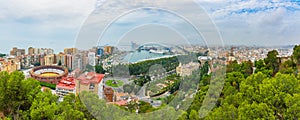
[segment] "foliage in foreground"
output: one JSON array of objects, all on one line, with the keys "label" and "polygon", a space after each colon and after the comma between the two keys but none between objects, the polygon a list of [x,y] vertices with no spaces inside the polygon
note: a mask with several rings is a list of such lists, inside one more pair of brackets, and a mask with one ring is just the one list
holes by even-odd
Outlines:
[{"label": "foliage in foreground", "polygon": [[16,71],[10,74],[6,72],[0,72],[0,111],[9,119],[26,119],[24,120],[33,119],[37,120],[46,119],[60,119],[65,120],[69,119],[76,120],[80,120],[85,118],[89,119],[93,118],[79,99],[79,98],[72,94],[65,97],[63,102],[58,102],[58,97],[52,94],[50,90],[47,90],[44,92],[41,91],[41,87],[39,81],[30,78],[25,80],[22,72]]},{"label": "foliage in foreground", "polygon": [[256,61],[254,65],[256,66],[255,74],[253,74],[252,63],[248,61],[238,64],[235,60],[227,66],[226,72],[227,72],[224,85],[221,96],[213,110],[205,118],[200,118],[198,113],[209,87],[209,83],[212,84],[212,79],[209,77],[205,77],[206,75],[201,79],[199,89],[192,104],[185,115],[181,118],[194,120],[201,119],[272,119],[300,119],[300,79],[299,74],[300,46],[295,46],[293,55],[287,61],[277,57],[278,52],[274,50],[269,52],[267,58],[262,60]]}]

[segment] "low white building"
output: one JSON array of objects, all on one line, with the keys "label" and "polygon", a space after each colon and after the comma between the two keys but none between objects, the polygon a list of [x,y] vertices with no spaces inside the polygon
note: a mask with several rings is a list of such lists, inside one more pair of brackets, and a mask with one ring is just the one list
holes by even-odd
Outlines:
[{"label": "low white building", "polygon": [[58,100],[62,101],[64,96],[73,93],[71,94],[76,94],[75,78],[70,76],[62,78],[62,80],[60,80],[56,86],[56,91],[55,89],[56,94],[61,98]]}]

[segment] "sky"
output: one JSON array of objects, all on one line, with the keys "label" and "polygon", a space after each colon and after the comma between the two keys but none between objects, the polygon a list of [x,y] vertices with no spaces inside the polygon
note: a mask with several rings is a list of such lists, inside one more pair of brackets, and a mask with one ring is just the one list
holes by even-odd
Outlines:
[{"label": "sky", "polygon": [[[18,0],[8,1],[0,0],[0,53],[8,53],[12,47],[17,47],[26,49],[31,46],[41,48],[54,48],[56,53],[68,47],[81,47],[81,41],[88,43],[86,47],[99,44],[104,45],[108,44],[115,45],[124,42],[124,45],[130,41],[134,41],[141,44],[152,40],[161,38],[163,40],[157,40],[164,42],[182,44],[175,41],[183,41],[190,44],[198,43],[201,44],[209,43],[209,39],[215,39],[213,34],[205,34],[213,29],[217,29],[225,45],[243,45],[258,46],[289,45],[300,44],[299,36],[300,38],[300,0],[238,0],[195,0],[197,3],[191,3],[192,0],[172,0],[168,4],[177,10],[184,10],[176,15],[167,10],[153,9],[140,9],[124,14],[118,18],[109,26],[105,26],[105,22],[101,22],[102,19],[113,18],[114,11],[121,6],[131,5],[131,2],[123,3],[127,0],[109,0],[110,4],[105,4],[109,1],[99,0],[23,0]],[[204,11],[209,17],[209,18],[215,26],[206,26],[206,22],[198,23],[203,26],[200,31],[203,35],[193,31],[193,27],[181,16],[183,13],[192,16],[198,16]],[[191,6],[191,4],[197,4],[199,8],[203,8],[203,11]],[[145,3],[156,0],[144,0]],[[158,0],[157,5],[164,4]],[[100,35],[105,28],[105,34]],[[140,7],[146,7],[141,3]],[[139,0],[130,0],[134,2]],[[191,21],[198,21],[196,19]],[[129,12],[124,10],[123,12]],[[96,17],[93,19],[89,18]]]}]

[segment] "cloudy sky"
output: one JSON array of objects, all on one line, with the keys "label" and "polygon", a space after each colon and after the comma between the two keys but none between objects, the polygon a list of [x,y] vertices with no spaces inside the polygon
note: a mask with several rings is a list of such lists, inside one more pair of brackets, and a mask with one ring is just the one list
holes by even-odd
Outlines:
[{"label": "cloudy sky", "polygon": [[[0,5],[0,52],[8,53],[12,47],[28,48],[28,46],[54,48],[56,52],[62,51],[64,47],[72,47],[76,46],[78,34],[89,17],[95,9],[108,6],[101,6],[104,0],[25,0],[19,0],[7,1],[1,0]],[[300,0],[268,0],[264,1],[258,0],[230,0],[198,0],[197,4],[201,6],[215,24],[223,39],[224,44],[229,45],[254,45],[261,46],[300,44]],[[158,10],[150,12],[152,10],[143,9],[142,10],[131,13],[119,18],[107,29],[107,33],[100,38],[107,41],[100,41],[101,44],[112,44],[109,40],[139,41],[135,39],[147,38],[158,39],[157,37],[152,38],[158,31],[161,35],[165,42],[169,39],[180,41],[187,39],[199,38],[199,41],[203,40],[201,37],[191,32],[186,36],[193,36],[190,38],[181,36],[178,34],[188,34],[186,31],[191,31],[192,27],[185,23],[183,19],[167,12]],[[175,1],[169,6],[180,6],[183,8],[188,8],[191,6],[183,0],[181,2]],[[119,5],[113,6],[111,5],[106,9],[109,10],[124,4],[119,4],[120,0],[109,0]],[[193,9],[186,9],[186,12],[196,16],[198,12]],[[166,29],[177,23],[177,30]],[[99,34],[99,31],[94,30],[86,32],[90,33]],[[89,40],[88,33],[84,38]],[[129,34],[124,37],[124,33]],[[98,22],[96,18],[95,24]],[[101,16],[100,19],[106,16]]]}]

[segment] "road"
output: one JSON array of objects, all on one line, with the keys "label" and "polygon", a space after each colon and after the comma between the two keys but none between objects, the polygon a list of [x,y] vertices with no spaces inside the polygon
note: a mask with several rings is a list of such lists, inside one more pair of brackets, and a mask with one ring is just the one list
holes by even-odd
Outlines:
[{"label": "road", "polygon": [[146,97],[145,92],[146,92],[146,88],[149,83],[148,83],[143,86],[141,88],[137,94],[138,97],[141,98]]}]

